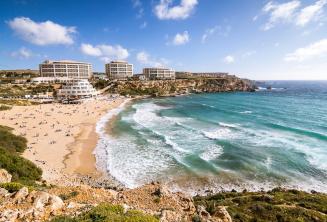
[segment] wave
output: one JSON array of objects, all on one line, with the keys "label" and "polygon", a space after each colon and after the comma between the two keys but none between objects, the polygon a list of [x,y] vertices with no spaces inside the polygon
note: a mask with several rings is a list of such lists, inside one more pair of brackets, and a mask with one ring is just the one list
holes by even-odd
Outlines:
[{"label": "wave", "polygon": [[221,122],[218,123],[218,124],[223,127],[234,128],[239,128],[239,125],[237,124],[233,124]]},{"label": "wave", "polygon": [[238,112],[241,114],[250,114],[254,112],[250,111],[247,110],[245,111]]},{"label": "wave", "polygon": [[302,129],[297,128],[289,127],[274,123],[267,123],[266,125],[273,128],[296,133],[297,134],[298,134],[311,137],[322,140],[327,141],[327,137],[326,135],[315,132]]},{"label": "wave", "polygon": [[203,160],[208,161],[214,160],[216,159],[223,154],[223,147],[222,147],[218,145],[212,145],[214,146],[207,147],[205,151],[199,155]]},{"label": "wave", "polygon": [[96,158],[96,167],[100,170],[105,172],[107,170],[106,166],[107,162],[107,158],[108,154],[107,149],[107,144],[110,139],[105,130],[105,127],[108,121],[114,117],[116,115],[117,115],[123,110],[127,103],[131,101],[130,99],[126,99],[125,101],[116,108],[112,109],[99,120],[96,125],[96,132],[99,136],[99,138],[96,147],[93,152]]},{"label": "wave", "polygon": [[232,138],[233,136],[232,131],[230,129],[226,128],[218,128],[220,129],[216,129],[211,131],[202,131],[203,135],[208,138],[211,139],[223,139]]}]

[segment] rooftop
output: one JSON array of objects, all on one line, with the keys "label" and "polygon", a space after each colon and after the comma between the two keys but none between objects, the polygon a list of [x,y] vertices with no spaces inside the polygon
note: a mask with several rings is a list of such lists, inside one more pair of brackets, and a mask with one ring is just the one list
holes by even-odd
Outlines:
[{"label": "rooftop", "polygon": [[56,60],[58,61],[50,60],[46,60],[42,63],[45,64],[50,64],[59,63],[63,63],[78,64],[91,64],[89,63],[76,61],[70,60]]}]

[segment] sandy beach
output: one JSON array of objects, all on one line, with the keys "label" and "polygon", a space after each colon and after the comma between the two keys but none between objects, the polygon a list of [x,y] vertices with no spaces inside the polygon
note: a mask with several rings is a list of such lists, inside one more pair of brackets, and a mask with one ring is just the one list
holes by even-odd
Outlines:
[{"label": "sandy beach", "polygon": [[117,107],[124,102],[124,98],[109,99],[105,96],[97,99],[84,101],[82,104],[73,104],[65,105],[56,103],[52,104],[45,104],[33,106],[15,106],[10,110],[0,112],[0,124],[14,128],[14,133],[26,137],[28,141],[28,148],[23,154],[24,157],[32,161],[43,170],[43,179],[51,183],[56,184],[69,183],[76,174],[88,176],[98,176],[102,174],[96,170],[95,161],[95,157],[92,152],[96,146],[98,137],[95,128],[97,121],[108,111]]}]

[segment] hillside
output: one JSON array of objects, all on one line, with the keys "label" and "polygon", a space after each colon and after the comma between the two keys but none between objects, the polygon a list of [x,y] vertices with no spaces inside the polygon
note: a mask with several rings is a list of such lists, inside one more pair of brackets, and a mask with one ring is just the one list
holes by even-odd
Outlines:
[{"label": "hillside", "polygon": [[135,95],[166,96],[170,96],[191,93],[204,93],[221,92],[244,91],[253,91],[255,87],[252,81],[248,80],[241,79],[236,77],[230,77],[226,78],[206,78],[186,79],[168,80],[146,81],[115,81],[110,83],[110,87],[107,92],[122,94],[121,95],[137,96]]}]

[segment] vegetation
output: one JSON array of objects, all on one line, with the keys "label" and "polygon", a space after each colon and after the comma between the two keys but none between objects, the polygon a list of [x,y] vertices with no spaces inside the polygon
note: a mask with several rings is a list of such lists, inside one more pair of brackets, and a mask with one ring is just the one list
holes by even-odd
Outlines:
[{"label": "vegetation", "polygon": [[0,111],[10,110],[12,107],[10,106],[0,104]]},{"label": "vegetation", "polygon": [[102,89],[109,85],[109,81],[107,80],[99,79],[101,80],[97,80],[97,81],[93,83],[93,87],[95,87],[97,89]]},{"label": "vegetation", "polygon": [[158,88],[143,88],[145,89],[140,88],[136,88],[130,87],[131,88],[126,87],[126,88],[120,90],[119,93],[124,96],[128,95],[132,96],[139,95],[148,95],[155,96],[160,93]]},{"label": "vegetation", "polygon": [[20,183],[15,182],[12,182],[8,183],[4,183],[0,184],[0,187],[5,189],[11,193],[19,191],[20,189],[24,187],[24,185]]},{"label": "vegetation", "polygon": [[20,100],[14,99],[14,100],[12,99],[8,100],[0,99],[0,104],[10,106],[8,105],[13,106],[24,106],[35,105],[39,104],[39,103],[31,101],[25,100]]},{"label": "vegetation", "polygon": [[12,176],[12,182],[19,182],[26,185],[33,185],[36,180],[41,180],[42,170],[35,165],[35,164],[19,155],[27,148],[26,142],[27,143],[26,139],[20,136],[16,136],[11,132],[11,128],[0,125],[0,168],[6,169]]},{"label": "vegetation", "polygon": [[103,204],[98,205],[100,206],[95,207],[91,210],[80,215],[74,218],[67,216],[62,216],[56,217],[50,221],[52,222],[156,222],[160,221],[156,218],[138,211],[132,210],[125,212],[122,206],[117,205]]},{"label": "vegetation", "polygon": [[214,215],[216,206],[226,206],[229,213],[235,222],[251,222],[258,221],[282,222],[290,221],[288,222],[321,221],[327,221],[327,195],[314,192],[308,193],[296,190],[284,190],[277,188],[267,192],[245,192],[241,193],[233,192],[225,192],[206,197],[195,197],[194,200],[196,205],[203,205],[210,214]]},{"label": "vegetation", "polygon": [[67,200],[75,197],[79,194],[78,191],[74,191],[68,194],[62,194],[58,196],[63,200]]},{"label": "vegetation", "polygon": [[0,97],[9,98],[21,98],[25,96],[26,95],[31,95],[44,94],[47,92],[55,92],[54,86],[53,85],[43,84],[32,85],[30,84],[23,85],[7,84],[2,84],[4,85],[0,85]]}]

